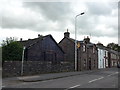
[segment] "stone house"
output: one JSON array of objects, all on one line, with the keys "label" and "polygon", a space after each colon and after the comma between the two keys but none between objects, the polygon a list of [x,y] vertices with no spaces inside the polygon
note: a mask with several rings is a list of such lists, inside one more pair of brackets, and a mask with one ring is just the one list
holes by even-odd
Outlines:
[{"label": "stone house", "polygon": [[80,43],[80,48],[78,48],[78,62],[80,63],[79,66],[80,70],[88,70],[97,69],[98,68],[98,64],[97,59],[98,61],[97,49],[96,45],[90,42],[90,38],[88,37],[86,38],[84,38],[84,40],[77,43]]},{"label": "stone house", "polygon": [[25,56],[24,54],[25,58],[24,59],[28,61],[50,61],[55,62],[64,61],[64,53],[62,49],[61,48],[54,39],[51,35],[48,35],[44,36],[38,35],[38,38],[30,39],[23,41],[22,40],[20,41],[23,46],[25,46]]},{"label": "stone house", "polygon": [[64,38],[59,42],[59,46],[61,47],[64,52],[64,60],[66,61],[73,62],[74,64],[75,54],[75,47],[74,49],[75,46],[74,41],[75,40],[69,37],[70,35],[70,33],[69,32],[65,32],[64,34]]},{"label": "stone house", "polygon": [[108,51],[108,57],[109,63],[109,67],[116,67],[119,62],[120,58],[120,56],[118,52],[110,49]]},{"label": "stone house", "polygon": [[[85,37],[83,41],[77,41],[77,67],[78,67],[77,69],[78,71],[85,70],[97,69],[97,50],[96,45],[90,42],[90,38],[88,36],[86,39]],[[70,39],[70,34],[68,31],[64,33],[64,37],[59,43],[59,45],[63,50],[65,53],[65,57],[64,55],[65,59],[64,60],[66,61],[73,62],[74,64],[75,60],[75,40],[71,38]]]}]

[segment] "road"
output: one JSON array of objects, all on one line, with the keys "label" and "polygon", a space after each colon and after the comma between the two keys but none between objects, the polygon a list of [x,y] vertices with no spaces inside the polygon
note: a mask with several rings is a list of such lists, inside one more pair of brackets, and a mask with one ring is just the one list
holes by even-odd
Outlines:
[{"label": "road", "polygon": [[112,69],[107,69],[106,71],[106,69],[95,71],[97,72],[91,72],[87,74],[83,74],[74,76],[67,77],[56,79],[42,81],[34,82],[24,82],[13,85],[6,86],[3,88],[64,88],[64,90],[69,90],[75,88],[118,88],[118,75],[119,73],[118,68],[110,68]]}]

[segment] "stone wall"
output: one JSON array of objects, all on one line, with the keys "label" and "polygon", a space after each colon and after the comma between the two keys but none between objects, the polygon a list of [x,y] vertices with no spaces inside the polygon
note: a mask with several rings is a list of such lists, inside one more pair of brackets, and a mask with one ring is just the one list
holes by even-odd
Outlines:
[{"label": "stone wall", "polygon": [[[50,62],[34,61],[25,61],[24,64],[24,68],[23,72],[24,71],[23,75],[34,75],[39,74],[50,73],[61,72],[65,72],[74,71],[74,63],[67,62],[63,62],[55,63]],[[22,65],[21,61],[5,61],[2,66],[2,76],[5,77],[20,76],[21,74],[21,63]]]}]

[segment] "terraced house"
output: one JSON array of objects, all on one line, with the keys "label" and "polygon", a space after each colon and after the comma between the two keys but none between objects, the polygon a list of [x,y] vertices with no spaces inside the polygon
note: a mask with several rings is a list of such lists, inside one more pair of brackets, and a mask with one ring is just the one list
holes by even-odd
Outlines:
[{"label": "terraced house", "polygon": [[[97,49],[96,45],[90,42],[90,38],[88,36],[87,38],[83,38],[85,39],[81,41],[77,41],[77,67],[78,67],[77,69],[78,71],[87,70],[97,69],[98,65]],[[75,40],[71,38],[70,39],[70,34],[67,29],[67,32],[64,33],[64,38],[59,42],[59,46],[62,48],[65,53],[65,61],[73,62],[74,64],[75,58],[75,48],[74,50],[75,44]]]}]

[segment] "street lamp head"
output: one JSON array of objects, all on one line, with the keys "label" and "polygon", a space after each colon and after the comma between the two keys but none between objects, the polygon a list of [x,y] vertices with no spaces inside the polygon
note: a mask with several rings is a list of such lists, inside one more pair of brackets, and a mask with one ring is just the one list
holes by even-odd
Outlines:
[{"label": "street lamp head", "polygon": [[86,14],[84,12],[79,15],[81,15]]},{"label": "street lamp head", "polygon": [[77,17],[86,13],[83,12],[77,15],[75,16]]}]

